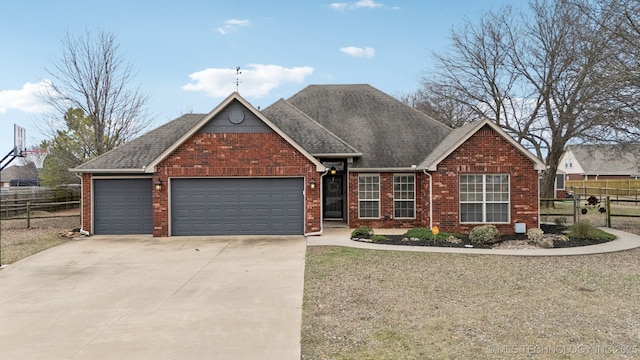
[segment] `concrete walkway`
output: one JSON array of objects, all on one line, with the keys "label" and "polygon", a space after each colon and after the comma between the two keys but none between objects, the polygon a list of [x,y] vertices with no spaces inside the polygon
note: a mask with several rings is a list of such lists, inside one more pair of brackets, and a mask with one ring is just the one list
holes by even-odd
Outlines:
[{"label": "concrete walkway", "polygon": [[306,241],[305,237],[187,237],[153,238],[149,236],[94,236],[82,240],[69,242],[26,258],[0,270],[0,359],[210,359],[300,359],[300,336]]},{"label": "concrete walkway", "polygon": [[[565,248],[541,249],[486,249],[464,248],[453,248],[422,246],[386,245],[369,243],[350,240],[350,229],[346,228],[325,228],[322,236],[308,238],[307,245],[313,246],[322,245],[343,246],[356,248],[380,250],[406,251],[423,252],[446,253],[473,254],[509,255],[516,256],[561,256],[595,254],[613,252],[627,250],[640,247],[640,236],[618,230],[607,228],[601,229],[615,235],[619,238],[613,241],[601,244],[579,247]],[[402,234],[407,230],[385,230],[374,231],[377,233],[386,234]]]}]

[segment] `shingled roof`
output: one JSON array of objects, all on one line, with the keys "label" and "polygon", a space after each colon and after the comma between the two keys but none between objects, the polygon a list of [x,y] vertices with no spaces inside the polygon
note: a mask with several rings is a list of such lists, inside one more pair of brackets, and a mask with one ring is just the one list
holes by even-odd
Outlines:
[{"label": "shingled roof", "polygon": [[[70,170],[77,172],[109,172],[132,173],[154,172],[153,167],[191,134],[212,119],[214,115],[234,101],[240,102],[299,150],[323,168],[316,158],[353,158],[352,169],[377,171],[388,169],[398,170],[415,168],[432,170],[442,158],[479,129],[480,124],[476,123],[454,130],[392,97],[366,84],[349,85],[310,85],[286,100],[282,98],[262,111],[257,110],[237,93],[233,93],[208,114],[186,114],[155,129],[107,153]],[[513,140],[494,124],[496,129],[509,139]],[[522,148],[536,163],[534,156]],[[512,141],[515,146],[520,145]]]},{"label": "shingled roof", "polygon": [[283,99],[280,100],[266,108],[261,112],[270,120],[310,153],[318,157],[351,157],[363,155],[359,151],[348,144],[343,140],[320,124]]},{"label": "shingled roof", "polygon": [[339,135],[341,139],[362,153],[361,157],[355,159],[351,168],[368,169],[405,168],[420,164],[452,130],[452,129],[371,86],[363,83],[353,85],[310,85],[288,99],[288,102],[332,132]]},{"label": "shingled roof", "polygon": [[566,150],[571,152],[584,171],[585,175],[611,175],[640,176],[640,144],[582,144],[568,146]]},{"label": "shingled roof", "polygon": [[71,171],[88,172],[95,172],[103,170],[107,171],[134,172],[144,172],[146,167],[179,139],[184,134],[203,118],[206,114],[186,114],[153,130],[125,144],[102,155],[79,166]]}]

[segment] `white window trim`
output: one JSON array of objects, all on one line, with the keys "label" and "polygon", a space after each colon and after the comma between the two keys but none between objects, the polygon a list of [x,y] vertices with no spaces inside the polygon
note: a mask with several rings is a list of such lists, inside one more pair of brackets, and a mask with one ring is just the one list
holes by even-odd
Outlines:
[{"label": "white window trim", "polygon": [[[511,174],[505,173],[486,173],[478,174],[470,173],[468,174],[460,174],[458,181],[458,185],[460,185],[460,176],[465,175],[481,175],[483,180],[482,189],[482,218],[483,218],[481,222],[474,221],[470,221],[464,222],[461,220],[462,216],[462,203],[472,204],[476,204],[481,203],[476,201],[464,201],[464,202],[459,199],[459,216],[461,224],[509,224],[511,216]],[[496,204],[503,204],[506,202],[495,202],[497,201],[488,202],[486,199],[486,179],[487,175],[507,175],[509,184],[507,207],[507,220],[504,222],[487,222],[486,215],[487,217],[487,211],[486,207],[487,203]],[[457,195],[460,196],[460,188]]]},{"label": "white window trim", "polygon": [[[381,203],[380,199],[381,191],[381,178],[379,173],[368,173],[364,174],[358,174],[358,219],[381,219]],[[374,176],[378,178],[378,196],[377,200],[375,199],[360,199],[360,188],[359,190],[360,181],[359,181],[361,177],[374,177]],[[363,201],[368,202],[378,201],[378,217],[361,217],[360,206]]]},{"label": "white window trim", "polygon": [[[393,203],[393,210],[394,218],[399,219],[416,219],[416,177],[414,173],[393,173],[393,196],[394,194]],[[396,199],[395,194],[396,176],[411,176],[413,179],[413,199]],[[402,201],[404,202],[409,201],[413,201],[413,217],[395,217],[396,211],[396,201]]]},{"label": "white window trim", "polygon": [[[555,183],[555,189],[558,190],[565,190],[565,185],[566,179],[564,179],[565,175],[563,174],[556,174]],[[563,183],[562,181],[563,186],[562,187],[558,187],[558,176],[562,176],[563,178]]]}]

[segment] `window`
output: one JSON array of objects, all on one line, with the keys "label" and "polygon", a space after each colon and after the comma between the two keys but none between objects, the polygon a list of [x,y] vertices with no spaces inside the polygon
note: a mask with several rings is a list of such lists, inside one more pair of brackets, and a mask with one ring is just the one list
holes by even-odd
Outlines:
[{"label": "window", "polygon": [[460,175],[460,221],[463,223],[509,223],[509,218],[510,197],[509,194],[509,175],[504,174],[490,175]]},{"label": "window", "polygon": [[405,175],[394,175],[394,218],[415,218],[415,178],[413,174],[407,174]]},{"label": "window", "polygon": [[556,189],[559,190],[563,190],[565,189],[564,174],[556,174]]},{"label": "window", "polygon": [[359,175],[358,184],[359,210],[359,218],[379,218],[380,210],[379,211],[380,183],[379,175]]}]

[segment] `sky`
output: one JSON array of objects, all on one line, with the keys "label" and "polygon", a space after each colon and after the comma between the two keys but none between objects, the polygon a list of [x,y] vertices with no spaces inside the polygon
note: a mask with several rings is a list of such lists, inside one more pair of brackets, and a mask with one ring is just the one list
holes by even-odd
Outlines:
[{"label": "sky", "polygon": [[[396,97],[414,92],[420,87],[420,80],[433,68],[432,51],[441,52],[448,48],[451,29],[462,25],[465,20],[476,22],[483,13],[520,0],[325,0],[170,1],[102,0],[0,0],[0,153],[1,157],[13,149],[14,123],[26,128],[26,147],[37,146],[44,137],[40,129],[45,114],[52,113],[37,95],[52,77],[46,71],[62,53],[61,41],[67,32],[76,37],[92,33],[107,32],[115,35],[120,54],[130,65],[135,75],[129,84],[132,88],[139,87],[150,99],[146,108],[153,120],[150,130],[186,113],[208,113],[235,90],[255,107],[264,108],[281,98],[287,98],[311,84],[369,84],[388,94]],[[235,75],[238,66],[241,74]]]}]

